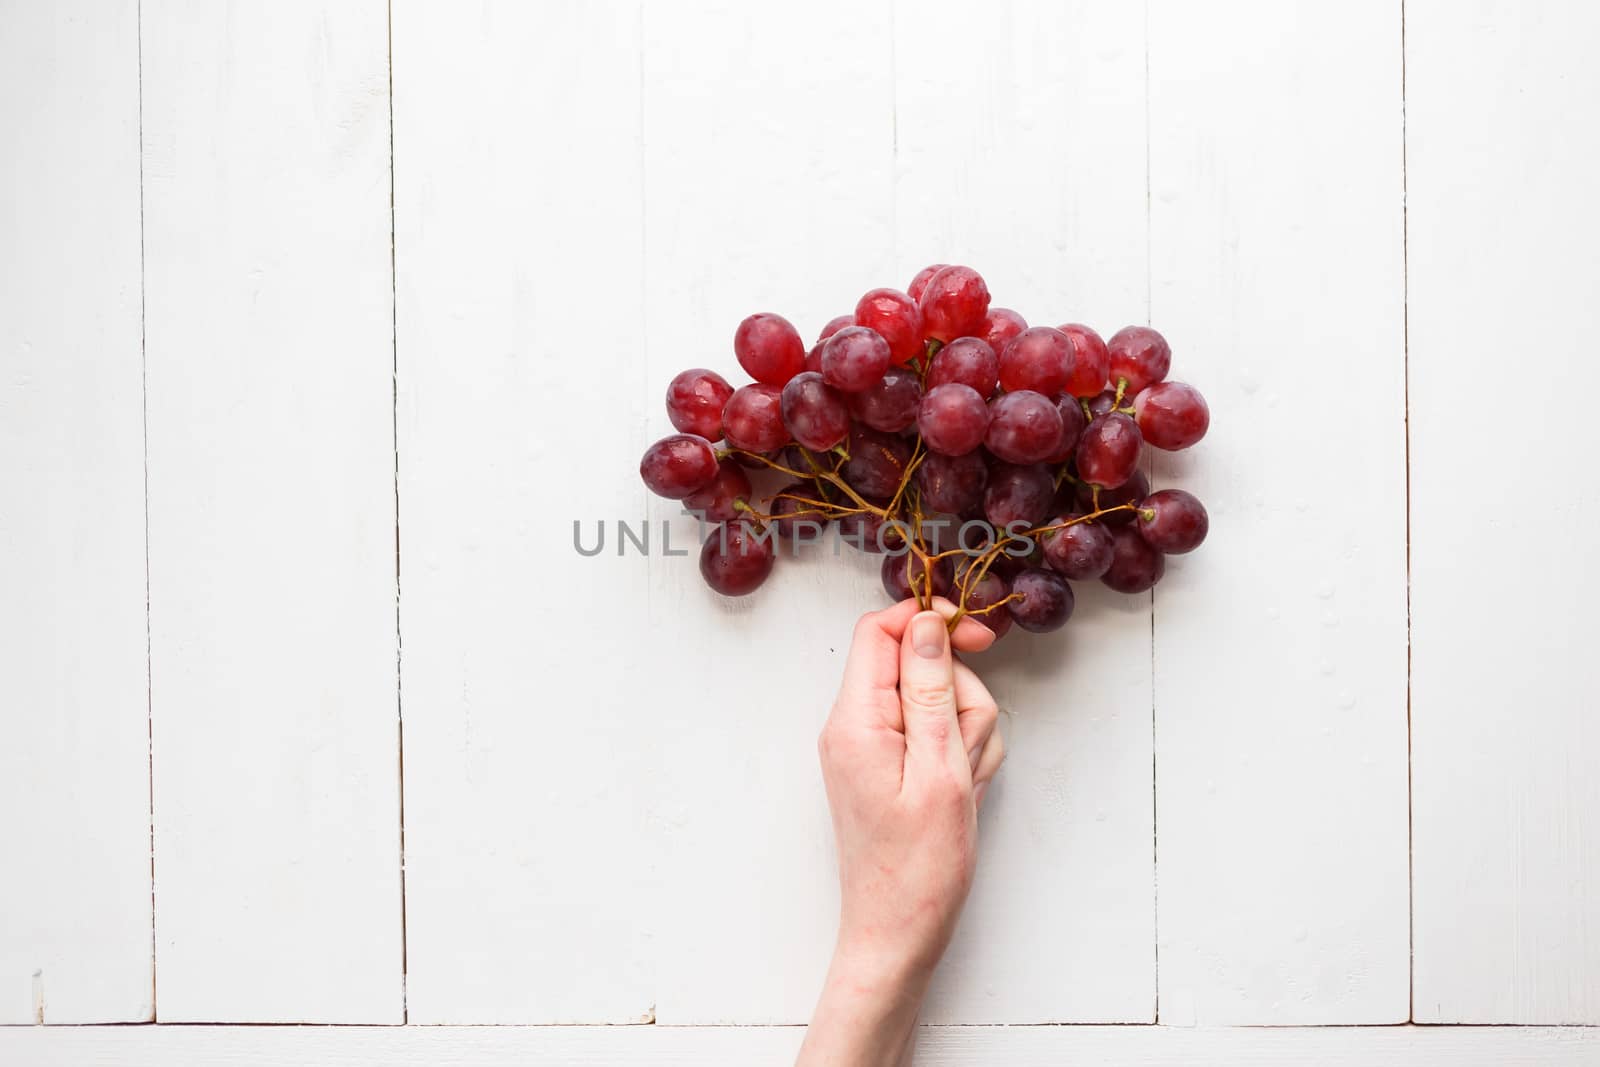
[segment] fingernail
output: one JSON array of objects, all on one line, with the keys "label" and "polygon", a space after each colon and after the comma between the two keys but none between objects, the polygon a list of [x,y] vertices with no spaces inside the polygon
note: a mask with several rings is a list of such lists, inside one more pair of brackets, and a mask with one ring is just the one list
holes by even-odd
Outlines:
[{"label": "fingernail", "polygon": [[947,636],[946,626],[942,616],[933,612],[924,612],[915,617],[912,624],[912,640],[914,649],[919,656],[926,658],[940,658],[944,653]]},{"label": "fingernail", "polygon": [[974,792],[974,801],[975,807],[981,807],[989,782],[984,782],[977,785]]}]

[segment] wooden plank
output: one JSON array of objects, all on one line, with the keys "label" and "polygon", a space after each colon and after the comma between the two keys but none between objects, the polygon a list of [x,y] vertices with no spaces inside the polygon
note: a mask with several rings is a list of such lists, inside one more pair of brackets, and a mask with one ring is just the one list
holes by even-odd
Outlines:
[{"label": "wooden plank", "polygon": [[[1593,720],[1600,693],[1584,635],[1600,580],[1585,564],[1600,513],[1600,481],[1586,455],[1587,425],[1557,404],[1521,415],[1514,404],[1475,430],[1470,413],[1509,387],[1499,381],[1513,366],[1532,395],[1581,398],[1600,388],[1600,375],[1581,342],[1600,326],[1594,294],[1600,282],[1600,211],[1592,195],[1600,176],[1600,137],[1592,117],[1600,81],[1590,53],[1600,31],[1600,12],[1591,5],[1412,1],[1406,6],[1412,496],[1415,1007],[1417,1020],[1600,1024],[1600,731]],[[1515,578],[1502,573],[1513,545],[1535,553],[1547,569]],[[1505,487],[1528,507],[1477,506],[1492,487]]]},{"label": "wooden plank", "polygon": [[1210,438],[1188,453],[1157,462],[1155,484],[1185,485],[1207,502],[1212,522],[1208,544],[1192,556],[1173,561],[1154,597],[1160,1018],[1177,1024],[1383,1023],[1408,1018],[1405,480],[1399,15],[1395,3],[1243,2],[1229,6],[1224,33],[1215,10],[1172,0],[1150,5],[1152,323],[1171,338],[1176,379],[1194,382],[1211,400]]},{"label": "wooden plank", "polygon": [[143,6],[151,596],[158,982],[163,1020],[394,1022],[403,1017],[396,694],[395,548],[387,39],[383,5],[345,5],[306,0],[267,5],[146,0]]},{"label": "wooden plank", "polygon": [[8,814],[0,839],[7,874],[0,881],[0,1023],[140,1021],[152,1018],[142,396],[140,337],[138,58],[136,3],[6,4],[0,15],[0,135],[10,161],[0,172],[0,307],[0,661],[0,810]]},{"label": "wooden plank", "polygon": [[[736,384],[748,381],[731,352],[739,320],[759,310],[784,314],[810,341],[830,317],[852,311],[861,293],[886,282],[906,284],[891,263],[893,127],[889,4],[833,0],[801,7],[720,2],[646,5],[643,55],[647,439],[671,432],[660,400],[672,375],[690,365],[715,367]],[[814,741],[833,698],[852,624],[861,612],[884,605],[877,559],[829,542],[779,564],[762,590],[735,602],[706,589],[693,557],[650,559],[649,622],[662,639],[649,662],[664,683],[657,824],[661,889],[655,919],[657,1019],[672,1023],[796,1023],[809,1017],[835,936],[838,900],[831,834]],[[653,522],[671,520],[675,546],[697,547],[695,524],[668,501],[649,502]],[[643,507],[646,494],[636,491],[631,508]]]},{"label": "wooden plank", "polygon": [[[1148,281],[1145,151],[1144,14],[1140,5],[997,3],[972,19],[970,6],[949,2],[896,5],[896,270],[890,281],[901,285],[928,262],[968,262],[985,275],[997,304],[1017,309],[1034,325],[1089,321],[1107,336],[1125,324],[1146,322]],[[1035,637],[1019,630],[977,664],[1010,716],[1008,760],[986,807],[980,874],[957,936],[930,996],[926,1018],[941,1022],[1154,1021],[1155,979],[1150,598],[1120,596],[1095,582],[1079,584],[1076,614],[1064,633]],[[954,32],[964,41],[960,62],[938,61]]]},{"label": "wooden plank", "polygon": [[422,1022],[637,1022],[651,1017],[650,935],[662,921],[651,897],[649,788],[657,763],[654,724],[687,715],[695,687],[652,675],[650,645],[677,642],[646,626],[647,560],[613,553],[585,559],[573,550],[573,522],[592,540],[597,524],[643,518],[636,464],[645,444],[641,400],[666,388],[644,374],[641,315],[638,4],[619,2],[534,5],[498,0],[468,13],[449,5],[405,1],[394,6],[403,670],[407,790],[408,979],[410,1018]]},{"label": "wooden plank", "polygon": [[[638,1064],[730,1067],[791,1061],[804,1034],[800,1027],[178,1027],[0,1028],[0,1057],[32,1067],[188,1067],[194,1065],[253,1067],[314,1063],[337,1067],[426,1067],[443,1062],[471,1067],[545,1064],[626,1066]],[[1324,1067],[1501,1067],[1590,1067],[1600,1055],[1600,1030],[1548,1028],[1365,1027],[1199,1029],[1146,1026],[932,1027],[920,1032],[915,1062],[924,1067],[1003,1063],[1017,1067],[1052,1067],[1064,1063],[1090,1063],[1114,1067],[1276,1067],[1284,1063],[1314,1063]]]}]

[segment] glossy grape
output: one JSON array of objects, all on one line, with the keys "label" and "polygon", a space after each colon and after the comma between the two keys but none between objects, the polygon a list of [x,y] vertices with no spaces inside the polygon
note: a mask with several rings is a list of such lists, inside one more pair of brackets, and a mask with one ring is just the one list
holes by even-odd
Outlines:
[{"label": "glossy grape", "polygon": [[984,331],[990,296],[986,284],[977,272],[966,266],[946,266],[931,276],[918,300],[924,335],[946,343],[960,337],[980,335]]},{"label": "glossy grape", "polygon": [[[880,576],[885,591],[893,601],[897,602],[912,598],[916,594],[913,590],[913,582],[918,590],[922,588],[927,570],[922,558],[913,553],[905,553],[886,555],[881,565]],[[951,579],[952,561],[947,558],[936,561],[933,565],[931,584],[933,595],[948,596],[951,591]]]},{"label": "glossy grape", "polygon": [[1056,572],[1036,567],[1029,567],[1024,569],[1011,580],[1011,591],[1017,596],[1006,606],[1016,624],[1026,630],[1037,633],[1049,632],[1061,628],[1071,616],[1075,602],[1073,591],[1065,579]]},{"label": "glossy grape", "polygon": [[985,341],[971,336],[957,339],[942,347],[935,355],[929,365],[924,386],[930,390],[944,384],[956,383],[968,385],[986,400],[994,396],[998,383],[999,365],[995,350]]},{"label": "glossy grape", "polygon": [[666,407],[671,424],[680,432],[696,435],[713,442],[722,438],[722,412],[733,392],[733,387],[720,375],[706,368],[694,368],[680,372],[670,381],[666,396]]},{"label": "glossy grape", "polygon": [[[1041,535],[1041,546],[1044,557],[1049,566],[1066,578],[1074,580],[1088,580],[1101,577],[1111,565],[1113,553],[1112,535],[1106,526],[1096,521],[1084,521]],[[1081,517],[1075,513],[1068,513],[1049,520],[1052,525]]]},{"label": "glossy grape", "polygon": [[1166,560],[1163,554],[1150,546],[1133,526],[1121,526],[1111,529],[1113,541],[1113,556],[1111,564],[1101,579],[1104,584],[1119,592],[1132,594],[1145,591],[1154,586],[1164,573]]},{"label": "glossy grape", "polygon": [[790,435],[803,447],[819,452],[830,450],[847,438],[850,426],[849,410],[842,395],[827,385],[823,376],[812,372],[803,372],[789,381],[782,389],[780,398],[782,420]]},{"label": "glossy grape", "polygon": [[674,434],[655,442],[646,450],[640,464],[640,477],[652,492],[669,499],[682,499],[708,485],[718,474],[719,467],[711,443],[701,436],[687,434]]},{"label": "glossy grape", "polygon": [[1076,397],[1092,397],[1106,387],[1109,371],[1109,353],[1106,343],[1095,330],[1082,324],[1068,323],[1059,328],[1070,339],[1073,352],[1065,391]]},{"label": "glossy grape", "polygon": [[734,349],[740,365],[758,382],[781,387],[804,369],[805,348],[796,329],[787,319],[772,313],[760,313],[748,317],[741,322],[735,334]]},{"label": "glossy grape", "polygon": [[860,326],[851,326],[840,330],[824,343],[821,356],[822,374],[828,385],[846,392],[859,392],[871,387],[883,378],[891,363],[889,344],[876,331]]},{"label": "glossy grape", "polygon": [[746,521],[740,520],[723,524],[712,531],[703,545],[699,560],[700,571],[707,584],[715,591],[726,596],[742,596],[751,593],[763,583],[771,572],[776,558],[774,534]]},{"label": "glossy grape", "polygon": [[915,424],[923,393],[923,387],[916,374],[906,369],[891,367],[876,384],[863,391],[846,395],[846,400],[854,417],[873,429],[890,433],[899,433]]},{"label": "glossy grape", "polygon": [[880,335],[888,345],[892,361],[898,365],[904,365],[923,351],[922,317],[916,301],[910,295],[891,289],[882,288],[870,291],[858,302],[855,313],[855,324],[873,331]]},{"label": "glossy grape", "polygon": [[947,456],[937,453],[928,453],[917,468],[915,478],[924,510],[954,515],[959,515],[980,505],[988,476],[987,464],[980,453],[973,451],[959,456]]},{"label": "glossy grape", "polygon": [[1121,381],[1126,381],[1124,397],[1131,397],[1152,384],[1165,378],[1170,367],[1171,349],[1164,337],[1158,332],[1147,327],[1131,326],[1124,328],[1113,335],[1107,343],[1109,358],[1109,377],[1113,387]]},{"label": "glossy grape", "polygon": [[909,285],[906,291],[913,301],[919,301],[922,294],[925,290],[930,279],[939,271],[949,265],[940,263],[927,266],[918,272]]},{"label": "glossy grape", "polygon": [[995,606],[1011,592],[1011,586],[1006,578],[996,570],[997,559],[981,577],[977,577],[980,566],[974,559],[963,563],[956,568],[955,578],[951,587],[951,594],[959,604],[965,607],[970,615],[989,628],[998,639],[1010,630],[1013,620],[1007,605]]},{"label": "glossy grape", "polygon": [[1055,465],[1059,465],[1071,457],[1088,421],[1077,398],[1067,395],[1063,395],[1057,398],[1056,407],[1062,422],[1062,433],[1055,450],[1045,458],[1045,462]]},{"label": "glossy grape", "polygon": [[857,425],[852,427],[847,446],[849,455],[842,472],[845,481],[858,492],[869,499],[887,501],[898,489],[911,455],[912,445],[902,438]]},{"label": "glossy grape", "polygon": [[1142,438],[1133,419],[1119,411],[1095,418],[1082,433],[1076,452],[1076,462],[1081,479],[1102,489],[1119,487],[1129,480],[1137,469],[1141,454]]},{"label": "glossy grape", "polygon": [[1096,417],[1108,414],[1117,408],[1117,398],[1114,390],[1106,389],[1088,400],[1089,411],[1092,416]]},{"label": "glossy grape", "polygon": [[989,426],[984,441],[988,450],[1003,461],[1015,464],[1029,464],[1043,461],[1058,451],[1064,430],[1062,418],[1056,404],[1043,394],[1028,390],[1003,393],[991,403]]},{"label": "glossy grape", "polygon": [[819,334],[817,339],[818,345],[826,341],[840,330],[855,324],[855,318],[852,314],[837,316],[829,320]]},{"label": "glossy grape", "polygon": [[[1143,499],[1150,491],[1148,480],[1142,471],[1136,471],[1124,485],[1111,489],[1102,489],[1099,493],[1099,510],[1107,510]],[[1093,487],[1080,481],[1075,488],[1075,501],[1077,510],[1087,515],[1095,510]],[[1118,511],[1095,520],[1108,526],[1126,525],[1133,521],[1132,511]]]},{"label": "glossy grape", "polygon": [[923,397],[918,413],[917,426],[926,447],[931,451],[953,456],[971,452],[981,444],[987,431],[990,415],[989,408],[980,394],[970,386],[953,382],[929,390]]},{"label": "glossy grape", "polygon": [[781,390],[775,386],[759,382],[741,387],[734,392],[723,412],[724,437],[730,446],[748,451],[766,453],[782,447],[791,439],[782,417]]},{"label": "glossy grape", "polygon": [[741,504],[748,505],[752,490],[750,481],[743,468],[731,459],[724,459],[718,466],[717,473],[708,484],[683,498],[682,505],[685,511],[699,513],[707,523],[723,523],[738,516]]},{"label": "glossy grape", "polygon": [[1203,438],[1209,426],[1209,408],[1201,394],[1191,386],[1178,382],[1163,381],[1152,385],[1138,393],[1134,399],[1135,419],[1145,440],[1155,447],[1167,450],[1181,450],[1191,446]]},{"label": "glossy grape", "polygon": [[979,335],[992,349],[998,355],[1010,340],[1028,328],[1026,321],[1019,313],[1007,308],[991,307],[986,315],[984,329]]},{"label": "glossy grape", "polygon": [[1020,524],[1018,530],[1038,526],[1048,516],[1054,495],[1054,481],[1049,471],[1041,465],[1022,466],[1000,463],[991,468],[983,500],[984,517],[997,529],[1009,531],[1014,523]]},{"label": "glossy grape", "polygon": [[1031,390],[1052,397],[1062,392],[1067,384],[1072,356],[1072,343],[1065,333],[1051,327],[1032,327],[1015,336],[999,354],[999,378],[1001,386],[1008,392]]},{"label": "glossy grape", "polygon": [[1184,490],[1166,489],[1149,495],[1138,503],[1136,529],[1150,546],[1165,554],[1180,554],[1190,552],[1203,542],[1209,530],[1209,519],[1205,508],[1197,498]]}]

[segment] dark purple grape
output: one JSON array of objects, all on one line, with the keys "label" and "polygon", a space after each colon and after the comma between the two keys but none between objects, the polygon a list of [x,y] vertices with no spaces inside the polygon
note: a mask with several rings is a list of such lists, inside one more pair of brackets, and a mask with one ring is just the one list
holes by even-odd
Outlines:
[{"label": "dark purple grape", "polygon": [[1041,465],[1022,466],[999,464],[991,469],[983,500],[984,518],[998,530],[1009,530],[1014,523],[1025,529],[1038,525],[1048,516],[1054,493],[1053,479],[1049,471]]},{"label": "dark purple grape", "polygon": [[780,387],[758,382],[744,386],[734,392],[723,412],[723,427],[725,439],[730,446],[748,451],[766,453],[780,448],[789,441],[789,434],[783,422]]},{"label": "dark purple grape", "polygon": [[[926,571],[923,559],[912,552],[884,556],[880,571],[881,580],[887,594],[896,602],[912,598],[922,587]],[[946,597],[951,591],[951,561],[947,558],[934,562],[932,574],[932,594]]]},{"label": "dark purple grape", "polygon": [[871,553],[897,552],[905,547],[908,528],[902,520],[886,518],[871,512],[861,512],[842,516],[838,521],[840,539],[860,550]]},{"label": "dark purple grape", "polygon": [[1155,447],[1170,451],[1188,448],[1203,438],[1209,426],[1209,408],[1201,394],[1191,386],[1177,382],[1161,381],[1139,392],[1134,399],[1135,419],[1145,439]]},{"label": "dark purple grape", "polygon": [[816,451],[827,451],[844,441],[850,430],[849,411],[843,396],[825,384],[823,376],[812,372],[802,372],[788,382],[781,391],[781,415],[786,429],[801,446]]},{"label": "dark purple grape", "polygon": [[[1099,522],[1078,522],[1040,536],[1042,552],[1046,563],[1065,578],[1082,581],[1101,577],[1111,565],[1113,552],[1113,540],[1110,531]],[[1081,517],[1076,514],[1070,513],[1050,520],[1051,525]]]},{"label": "dark purple grape", "polygon": [[722,411],[735,390],[720,374],[704,368],[694,368],[680,372],[670,381],[666,396],[666,406],[670,421],[679,432],[696,435],[711,441],[718,441],[722,436]]},{"label": "dark purple grape", "polygon": [[890,365],[891,351],[888,342],[873,330],[860,326],[849,326],[840,330],[826,341],[821,352],[822,374],[828,385],[846,392],[860,392],[880,381]]},{"label": "dark purple grape", "polygon": [[1090,398],[1088,402],[1090,416],[1099,417],[1108,414],[1117,408],[1115,390],[1107,389]]},{"label": "dark purple grape", "polygon": [[898,433],[915,424],[924,389],[914,373],[900,368],[890,368],[877,383],[863,391],[847,395],[846,399],[855,418],[873,429],[889,433]]},{"label": "dark purple grape", "polygon": [[1163,554],[1150,546],[1131,525],[1112,528],[1113,554],[1111,565],[1101,579],[1104,584],[1119,592],[1132,594],[1145,591],[1154,586],[1164,573],[1165,559]]},{"label": "dark purple grape", "polygon": [[1190,552],[1204,541],[1209,527],[1208,514],[1199,500],[1185,490],[1167,489],[1151,494],[1138,503],[1136,528],[1150,546],[1165,554],[1180,554]]},{"label": "dark purple grape", "polygon": [[682,499],[708,485],[718,474],[718,464],[711,443],[702,437],[688,434],[673,434],[653,444],[646,450],[640,464],[640,477],[653,493],[671,499]]},{"label": "dark purple grape", "polygon": [[787,539],[803,538],[808,541],[817,539],[830,520],[830,514],[822,508],[823,500],[814,485],[808,482],[793,482],[779,489],[774,495],[767,509],[773,518],[773,526],[781,536]]},{"label": "dark purple grape", "polygon": [[[1137,471],[1125,484],[1113,489],[1099,491],[1099,509],[1103,511],[1138,501],[1149,495],[1150,489],[1147,479],[1142,471]],[[1086,483],[1078,482],[1074,488],[1075,509],[1082,514],[1091,514],[1095,511],[1093,488]],[[1133,521],[1132,511],[1118,511],[1104,516],[1094,521],[1110,526],[1126,525]]]},{"label": "dark purple grape", "polygon": [[725,596],[742,596],[754,591],[766,580],[775,562],[775,535],[769,530],[759,528],[747,521],[740,520],[721,525],[712,531],[703,545],[699,561],[700,570],[704,579],[713,590]]},{"label": "dark purple grape", "polygon": [[1041,633],[1059,629],[1071,616],[1075,601],[1073,591],[1065,579],[1056,572],[1035,567],[1030,567],[1021,571],[1011,582],[1011,588],[1016,597],[1008,606],[1012,617],[1018,626],[1031,632]]},{"label": "dark purple grape", "polygon": [[880,432],[858,424],[852,427],[848,443],[849,457],[841,471],[845,481],[864,497],[887,502],[899,488],[912,452],[912,446],[905,439]]},{"label": "dark purple grape", "polygon": [[1013,620],[1006,605],[995,606],[1011,592],[1010,583],[991,565],[980,577],[976,577],[981,566],[975,560],[969,560],[957,566],[950,596],[960,606],[964,606],[970,615],[985,625],[999,638],[1011,628]]},{"label": "dark purple grape", "polygon": [[974,389],[985,399],[992,397],[998,385],[998,360],[995,351],[986,341],[973,337],[962,337],[951,342],[936,353],[929,365],[924,386],[930,390],[944,384],[955,383],[964,384]]},{"label": "dark purple grape", "polygon": [[1082,480],[1105,489],[1124,485],[1137,470],[1141,453],[1142,437],[1134,420],[1119,411],[1095,418],[1083,432],[1076,450],[1076,465]]},{"label": "dark purple grape", "polygon": [[980,505],[988,476],[987,465],[980,452],[975,451],[952,457],[930,452],[925,455],[918,468],[915,476],[925,510],[957,515]]},{"label": "dark purple grape", "polygon": [[741,467],[732,459],[725,459],[718,466],[717,474],[708,484],[683,499],[684,511],[699,513],[707,523],[723,523],[735,518],[739,512],[738,504],[748,505],[752,489],[749,478]]},{"label": "dark purple grape", "polygon": [[949,383],[929,390],[923,397],[919,410],[917,425],[925,446],[931,451],[951,456],[967,454],[980,446],[987,431],[990,414],[988,406],[977,390],[961,383]]},{"label": "dark purple grape", "polygon": [[1132,397],[1150,385],[1164,379],[1170,367],[1171,351],[1169,344],[1160,333],[1148,327],[1130,326],[1119,331],[1106,342],[1109,358],[1109,376],[1113,386],[1125,380],[1124,397]]},{"label": "dark purple grape", "polygon": [[1043,394],[1028,389],[1003,394],[991,403],[989,425],[984,443],[990,452],[1007,463],[1026,464],[1044,461],[1058,450],[1063,434],[1062,418],[1056,404]]},{"label": "dark purple grape", "polygon": [[1066,394],[1057,398],[1056,407],[1062,421],[1063,431],[1056,450],[1044,461],[1056,466],[1071,457],[1086,425],[1087,420],[1077,399]]}]

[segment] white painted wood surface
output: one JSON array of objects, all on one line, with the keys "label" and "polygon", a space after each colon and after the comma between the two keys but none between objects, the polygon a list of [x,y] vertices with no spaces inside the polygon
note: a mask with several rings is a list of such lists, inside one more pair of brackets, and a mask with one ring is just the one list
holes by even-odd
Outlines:
[{"label": "white painted wood surface", "polygon": [[270,5],[145,0],[142,8],[154,799],[158,1015],[162,1020],[397,1022],[402,1016],[396,642],[387,36],[383,7],[300,0]]},{"label": "white painted wood surface", "polygon": [[[538,1065],[693,1065],[697,1067],[744,1067],[791,1063],[804,1031],[797,1027],[153,1027],[0,1030],[0,1056],[27,1067],[268,1067],[314,1063],[331,1067],[430,1067],[440,1062],[475,1067]],[[1600,1058],[1600,1030],[1568,1028],[1360,1027],[1207,1029],[1149,1026],[933,1027],[919,1032],[915,1058],[920,1067],[1058,1067],[1063,1064],[1093,1064],[1102,1067],[1276,1067],[1288,1063],[1343,1067],[1589,1067]]]},{"label": "white painted wood surface", "polygon": [[[1597,187],[1600,183],[1600,133],[1593,116],[1600,80],[1592,55],[1600,18],[1593,5],[1410,0],[1407,37],[1413,606],[1413,685],[1416,955],[1415,1010],[1419,1021],[1600,1024],[1600,695],[1590,644],[1600,577],[1590,563],[1600,523],[1600,486],[1590,462],[1587,399],[1600,389],[1600,376],[1586,340],[1600,330]],[[1500,394],[1508,374],[1551,402],[1477,420],[1485,394]],[[1528,506],[1506,507],[1485,497],[1504,490]],[[1513,558],[1529,560],[1516,575],[1505,571]]]},{"label": "white painted wood surface", "polygon": [[1156,593],[1155,673],[1160,1018],[1175,1023],[1392,1023],[1408,1018],[1405,476],[1399,10],[1394,3],[1249,2],[1230,5],[1224,31],[1210,6],[1155,0],[1150,4],[1152,323],[1173,341],[1173,379],[1192,381],[1207,395],[1215,416],[1208,439],[1189,452],[1157,462],[1155,484],[1189,487],[1211,509],[1211,536],[1195,555],[1172,561]]},{"label": "white painted wood surface", "polygon": [[413,1022],[636,1022],[649,1020],[655,983],[647,965],[661,915],[647,891],[652,872],[649,791],[660,758],[653,740],[705,687],[651,675],[652,646],[701,641],[686,618],[667,632],[651,632],[645,614],[647,560],[636,555],[582,558],[574,551],[572,523],[581,520],[589,544],[600,520],[643,519],[635,472],[644,441],[643,401],[666,386],[642,371],[638,6],[619,2],[532,5],[507,0],[483,5],[469,17],[453,6],[403,1],[394,10],[400,396],[399,410],[409,1003]]},{"label": "white painted wood surface", "polygon": [[136,5],[131,2],[10,5],[0,13],[0,138],[6,158],[0,175],[0,365],[0,872],[0,1023],[138,1021],[152,1016],[139,233],[138,55]]}]

